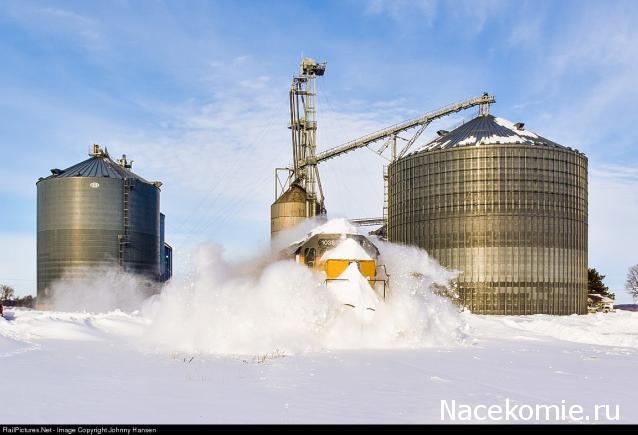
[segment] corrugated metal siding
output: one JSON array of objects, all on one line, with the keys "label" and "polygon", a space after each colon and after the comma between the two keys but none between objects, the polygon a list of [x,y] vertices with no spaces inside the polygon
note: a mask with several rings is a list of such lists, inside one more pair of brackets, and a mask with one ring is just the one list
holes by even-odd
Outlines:
[{"label": "corrugated metal siding", "polygon": [[[120,238],[124,233],[124,180],[118,177],[58,176],[40,180],[37,184],[37,271],[38,303],[45,307],[52,283],[64,276],[85,276],[89,268],[110,265],[117,266],[120,262]],[[129,192],[129,242],[124,250],[123,265],[126,269],[158,280],[160,255],[159,249],[160,231],[159,202],[160,192],[158,188],[137,178]],[[84,167],[97,174],[101,171],[91,164]]]},{"label": "corrugated metal siding", "polygon": [[389,207],[388,236],[390,241],[415,245],[424,248],[444,266],[462,272],[458,280],[461,302],[474,312],[488,314],[569,314],[586,312],[587,269],[587,159],[580,153],[559,147],[500,144],[475,147],[456,147],[449,149],[416,153],[393,163],[389,168]]}]

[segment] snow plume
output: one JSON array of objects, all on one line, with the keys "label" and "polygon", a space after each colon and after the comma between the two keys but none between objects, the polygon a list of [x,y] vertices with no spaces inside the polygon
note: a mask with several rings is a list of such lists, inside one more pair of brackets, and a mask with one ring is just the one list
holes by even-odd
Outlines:
[{"label": "snow plume", "polygon": [[[291,260],[283,260],[274,255],[267,261],[257,259],[239,264],[230,264],[223,260],[221,248],[211,244],[200,247],[193,257],[194,269],[190,277],[182,280],[173,280],[158,297],[148,303],[143,312],[152,323],[146,338],[154,347],[164,350],[218,354],[266,354],[274,352],[288,354],[342,348],[399,348],[455,345],[463,339],[464,324],[455,306],[448,300],[431,292],[433,284],[446,284],[453,275],[428,257],[423,250],[378,242],[382,260],[387,266],[391,285],[386,302],[379,305],[370,322],[362,322],[353,315],[352,309],[338,302],[327,289],[324,283],[325,276]],[[294,234],[290,239],[295,240],[299,234]]]},{"label": "snow plume", "polygon": [[75,270],[73,274],[67,274],[52,284],[51,289],[52,298],[50,308],[58,311],[77,312],[82,311],[100,313],[116,310],[130,312],[140,309],[144,301],[151,295],[159,290],[157,284],[135,275],[123,272],[119,268],[106,266],[95,268],[88,268],[81,270]]},{"label": "snow plume", "polygon": [[385,310],[381,312],[379,324],[386,334],[386,341],[391,342],[394,336],[400,336],[403,344],[416,347],[423,345],[443,346],[458,342],[464,341],[465,337],[464,331],[469,328],[460,318],[459,309],[448,298],[436,294],[435,289],[449,288],[450,281],[459,273],[447,270],[420,248],[395,244],[373,239],[380,251],[379,264],[384,264],[390,279],[390,297],[386,298]]},{"label": "snow plume", "polygon": [[380,264],[385,264],[389,280],[389,289],[384,303],[378,305],[373,319],[365,325],[358,327],[345,316],[336,320],[341,324],[329,332],[329,346],[333,348],[394,348],[440,346],[449,346],[465,341],[465,331],[469,328],[460,317],[458,309],[449,299],[434,293],[435,287],[447,287],[456,274],[445,269],[422,249],[389,243],[374,239],[374,242],[380,250]]},{"label": "snow plume", "polygon": [[280,251],[281,251],[291,244],[303,240],[316,228],[318,228],[326,224],[325,218],[321,216],[306,219],[292,228],[285,231],[282,231],[276,234],[271,241],[271,252],[273,256],[277,256]]},{"label": "snow plume", "polygon": [[318,337],[337,311],[338,305],[330,303],[329,297],[321,288],[322,278],[310,270],[291,261],[275,261],[258,270],[249,265],[250,272],[244,274],[241,267],[231,265],[225,262],[216,246],[208,245],[200,248],[195,257],[207,259],[194,264],[196,269],[191,278],[181,281],[174,280],[167,286],[159,297],[147,306],[144,314],[151,319],[153,325],[148,335],[151,341],[163,348],[188,352],[235,354],[256,354],[277,351],[296,352],[320,348]]}]

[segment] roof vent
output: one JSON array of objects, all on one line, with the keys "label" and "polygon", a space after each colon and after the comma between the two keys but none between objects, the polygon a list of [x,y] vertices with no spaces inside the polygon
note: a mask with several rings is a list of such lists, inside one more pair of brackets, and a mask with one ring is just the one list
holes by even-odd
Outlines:
[{"label": "roof vent", "polygon": [[123,154],[121,159],[117,159],[117,163],[122,167],[126,169],[130,169],[132,168],[133,160],[128,160],[126,155],[124,154]]},{"label": "roof vent", "polygon": [[53,169],[51,169],[50,172],[54,175],[59,175],[63,173],[65,171],[55,168]]},{"label": "roof vent", "polygon": [[108,152],[106,148],[102,150],[98,144],[93,144],[91,148],[91,152],[88,154],[91,156],[96,156],[100,157],[104,156],[108,157]]},{"label": "roof vent", "polygon": [[526,125],[522,122],[517,122],[519,123],[514,124],[515,128],[520,131],[523,130],[524,130],[524,125]]},{"label": "roof vent", "polygon": [[449,131],[445,130],[439,130],[438,129],[437,134],[442,137],[443,136],[449,133]]}]

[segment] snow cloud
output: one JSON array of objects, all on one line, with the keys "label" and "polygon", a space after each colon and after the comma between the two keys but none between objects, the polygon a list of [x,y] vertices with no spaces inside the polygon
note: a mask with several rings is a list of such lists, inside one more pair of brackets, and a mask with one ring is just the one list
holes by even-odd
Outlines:
[{"label": "snow cloud", "polygon": [[411,348],[435,346],[453,346],[463,342],[465,326],[457,309],[449,299],[433,294],[433,285],[445,286],[454,275],[443,268],[422,250],[379,242],[382,257],[380,261],[386,264],[391,279],[387,300],[377,306],[371,323],[363,324],[353,313],[352,308],[343,305],[330,294],[324,283],[325,276],[294,262],[264,255],[234,265],[224,260],[219,245],[203,245],[195,252],[192,273],[187,279],[176,279],[170,282],[161,295],[148,303],[143,313],[152,323],[147,339],[160,349],[187,352],[222,354],[286,354],[340,348]]}]

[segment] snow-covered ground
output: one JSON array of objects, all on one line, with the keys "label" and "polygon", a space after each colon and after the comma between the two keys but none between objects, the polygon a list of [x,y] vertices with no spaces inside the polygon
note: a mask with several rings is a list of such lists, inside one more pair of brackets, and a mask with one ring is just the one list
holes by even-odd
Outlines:
[{"label": "snow-covered ground", "polygon": [[588,415],[596,404],[620,405],[620,421],[638,423],[638,313],[620,312],[582,316],[555,317],[545,316],[489,317],[461,313],[465,337],[456,344],[396,349],[316,350],[294,353],[257,353],[238,356],[209,353],[173,351],[149,338],[150,319],[139,314],[126,314],[118,311],[102,314],[86,314],[9,309],[0,321],[0,355],[1,381],[0,423],[188,423],[233,422],[441,422],[441,400],[468,405],[504,405],[506,400],[519,405],[580,405]]}]

